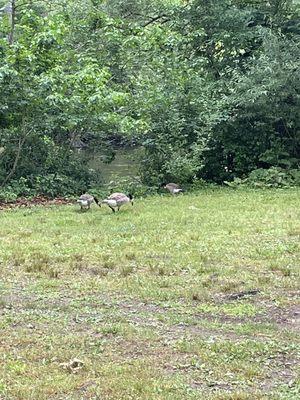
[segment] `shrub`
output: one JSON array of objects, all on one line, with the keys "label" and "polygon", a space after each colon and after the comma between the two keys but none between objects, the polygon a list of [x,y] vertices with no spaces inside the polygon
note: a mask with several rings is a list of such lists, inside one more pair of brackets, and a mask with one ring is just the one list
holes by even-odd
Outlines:
[{"label": "shrub", "polygon": [[83,180],[76,180],[71,177],[65,175],[53,174],[47,174],[49,175],[35,177],[32,182],[33,190],[34,194],[42,194],[50,197],[74,195],[83,191],[86,185]]},{"label": "shrub", "polygon": [[116,177],[116,179],[109,182],[108,184],[104,185],[105,192],[108,193],[120,191],[126,194],[130,193],[131,194],[136,197],[140,197],[156,193],[158,188],[156,187],[150,187],[144,184],[140,181],[139,177],[128,177],[124,178]]},{"label": "shrub", "polygon": [[232,182],[225,181],[224,183],[231,187],[238,187],[242,185],[255,188],[272,188],[270,187],[284,188],[300,186],[300,169],[293,169],[287,170],[277,167],[272,167],[268,169],[257,169],[252,171],[247,178],[243,179],[239,178],[235,178]]},{"label": "shrub", "polygon": [[28,197],[42,195],[52,198],[58,196],[71,196],[85,191],[87,185],[84,180],[77,180],[66,175],[52,174],[45,175],[40,175],[28,178],[22,177],[16,180],[12,180],[9,185],[6,186],[0,190],[0,200],[8,202],[14,201],[20,197]]},{"label": "shrub", "polygon": [[10,202],[15,201],[18,197],[23,196],[28,196],[32,195],[32,191],[30,187],[29,188],[28,180],[25,178],[21,178],[17,180],[12,180],[9,185],[5,186],[5,187],[0,189],[0,199],[1,201]]}]

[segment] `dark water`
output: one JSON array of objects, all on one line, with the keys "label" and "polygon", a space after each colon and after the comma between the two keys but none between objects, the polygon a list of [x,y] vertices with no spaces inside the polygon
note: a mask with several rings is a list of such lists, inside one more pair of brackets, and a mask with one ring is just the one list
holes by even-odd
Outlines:
[{"label": "dark water", "polygon": [[95,171],[99,173],[104,183],[110,182],[112,180],[119,178],[134,177],[138,177],[139,173],[139,161],[141,153],[141,149],[121,149],[116,151],[115,159],[112,162],[108,163],[103,162],[103,156],[101,153],[95,154],[89,163],[90,168],[94,169]]}]

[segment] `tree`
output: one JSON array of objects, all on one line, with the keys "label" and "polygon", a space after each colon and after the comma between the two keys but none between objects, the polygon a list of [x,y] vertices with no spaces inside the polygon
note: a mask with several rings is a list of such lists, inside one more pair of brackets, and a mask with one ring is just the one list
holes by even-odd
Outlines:
[{"label": "tree", "polygon": [[[276,166],[295,169],[299,164],[299,74],[297,66],[299,62],[299,10],[297,3],[284,0],[196,0],[190,1],[134,0],[48,1],[12,0],[0,7],[0,185],[5,186],[23,178],[33,190],[43,179],[53,186],[62,187],[56,180],[66,181],[69,193],[94,184],[97,178],[88,168],[88,155],[102,148],[112,160],[115,146],[138,145],[144,148],[144,156],[141,166],[144,183],[156,185],[167,179],[188,182],[201,178],[221,183],[237,176],[242,177],[256,168]],[[78,152],[77,146],[86,148],[84,152]]]}]

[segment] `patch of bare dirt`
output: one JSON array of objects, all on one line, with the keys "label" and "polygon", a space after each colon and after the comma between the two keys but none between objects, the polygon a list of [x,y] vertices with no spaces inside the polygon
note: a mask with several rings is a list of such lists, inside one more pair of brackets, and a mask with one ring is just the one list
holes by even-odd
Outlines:
[{"label": "patch of bare dirt", "polygon": [[41,196],[37,196],[30,199],[22,198],[20,198],[12,202],[6,202],[0,201],[0,210],[4,210],[16,208],[29,208],[35,206],[41,206],[60,205],[73,204],[74,202],[69,199],[65,198],[59,197],[52,199],[50,199],[46,197]]},{"label": "patch of bare dirt", "polygon": [[266,392],[268,392],[275,389],[277,385],[285,384],[292,388],[295,385],[297,376],[296,369],[300,361],[298,357],[293,356],[290,354],[280,354],[276,356],[276,359],[269,359],[269,367],[265,369],[267,370],[266,379],[263,380],[260,385],[260,389]]},{"label": "patch of bare dirt", "polygon": [[[140,302],[134,299],[110,298],[106,296],[100,296],[98,295],[94,298],[90,298],[84,306],[93,309],[93,313],[100,313],[104,309],[112,309],[134,326],[152,329],[159,334],[163,332],[165,337],[170,340],[174,340],[184,337],[206,336],[223,337],[227,337],[233,339],[242,339],[244,335],[238,335],[226,329],[226,333],[219,328],[206,327],[201,321],[213,322],[224,325],[239,324],[250,322],[259,324],[263,323],[272,324],[280,329],[288,329],[295,332],[300,332],[300,306],[294,304],[285,308],[276,306],[274,303],[260,299],[260,305],[264,311],[254,316],[234,316],[221,313],[191,312],[189,305],[173,310],[168,306],[164,306],[152,303]],[[12,308],[19,311],[23,308],[37,308],[41,310],[49,309],[50,312],[55,310],[66,312],[66,309],[72,313],[70,301],[74,300],[72,294],[65,292],[51,298],[45,298],[26,293],[25,284],[11,289],[10,293],[2,297],[4,303],[0,308]],[[182,315],[183,321],[171,324],[165,321],[164,314],[168,314],[176,316],[177,321]],[[76,316],[78,325],[81,325],[79,319],[84,326],[90,315],[79,312]],[[184,322],[185,317],[191,318],[194,322],[194,324]]]},{"label": "patch of bare dirt", "polygon": [[[270,323],[275,325],[282,329],[288,328],[294,331],[300,331],[300,306],[295,304],[285,308],[277,306],[273,303],[260,299],[260,306],[263,306],[264,310],[254,316],[235,316],[222,313],[215,313],[199,312],[191,313],[187,304],[187,310],[177,310],[173,312],[179,315],[193,318],[198,324],[201,320],[206,321],[224,324],[241,324],[249,322],[256,323]],[[166,324],[160,322],[157,317],[161,316],[165,313],[172,311],[170,307],[147,303],[137,302],[133,300],[123,301],[118,304],[118,310],[122,312],[132,322],[137,325],[141,325],[151,327],[159,327]],[[195,334],[199,328],[189,324],[180,323],[174,325],[178,334],[185,331],[194,331]],[[209,329],[209,332],[215,333],[214,330]],[[147,319],[143,314],[148,314]]]},{"label": "patch of bare dirt", "polygon": [[291,306],[286,308],[276,307],[270,307],[268,311],[267,315],[270,320],[283,327],[287,327],[291,328],[300,332],[300,305],[293,305]]}]

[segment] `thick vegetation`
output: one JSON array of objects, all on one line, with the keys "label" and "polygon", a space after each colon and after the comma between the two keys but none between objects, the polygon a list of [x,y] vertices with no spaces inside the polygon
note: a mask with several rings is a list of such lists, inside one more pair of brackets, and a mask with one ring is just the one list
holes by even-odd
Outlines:
[{"label": "thick vegetation", "polygon": [[[288,0],[163,0],[98,0],[84,1],[62,0],[44,1],[11,0],[1,1],[0,16],[0,183],[2,189],[24,195],[39,191],[50,195],[74,193],[97,184],[99,177],[89,169],[87,159],[93,152],[100,150],[108,161],[112,159],[115,146],[140,146],[145,150],[141,162],[141,172],[144,183],[154,186],[167,179],[190,183],[199,178],[220,183],[237,177],[244,178],[254,169],[275,167],[283,171],[299,168],[300,136],[299,96],[300,82],[299,69],[300,53],[299,2]],[[78,147],[85,147],[85,152],[78,153]]]}]

